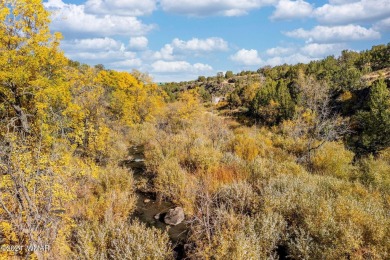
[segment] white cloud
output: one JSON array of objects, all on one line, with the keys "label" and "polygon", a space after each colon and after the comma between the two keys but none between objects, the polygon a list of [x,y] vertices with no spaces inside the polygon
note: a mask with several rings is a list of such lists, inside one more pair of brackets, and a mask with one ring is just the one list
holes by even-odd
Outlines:
[{"label": "white cloud", "polygon": [[320,58],[324,57],[328,55],[337,54],[341,52],[341,50],[346,49],[346,45],[344,44],[326,44],[310,43],[300,48],[301,53],[306,56],[306,55],[315,58]]},{"label": "white cloud", "polygon": [[152,66],[153,72],[162,73],[172,73],[185,72],[196,73],[200,72],[211,71],[212,69],[213,68],[209,65],[200,63],[192,64],[186,61],[164,61],[160,60],[155,62],[150,66]]},{"label": "white cloud", "polygon": [[144,35],[154,28],[154,26],[144,24],[135,17],[127,16],[126,17],[113,15],[108,15],[100,16],[86,13],[84,5],[65,4],[60,0],[48,0],[50,2],[44,3],[45,7],[52,11],[53,11],[51,28],[62,32],[75,33],[83,33],[89,35],[103,36],[124,35]]},{"label": "white cloud", "polygon": [[329,55],[336,55],[340,54],[343,49],[346,49],[346,45],[343,43],[334,43],[326,44],[310,43],[303,46],[279,47],[272,48],[267,50],[265,53],[271,57],[264,62],[264,64],[274,66],[284,64],[308,63],[309,61],[320,59]]},{"label": "white cloud", "polygon": [[219,15],[226,16],[238,16],[247,14],[250,11],[264,6],[273,4],[277,2],[277,0],[195,0],[180,0],[182,1],[174,0],[160,0],[160,5],[164,11],[186,15],[199,16]]},{"label": "white cloud", "polygon": [[291,55],[284,57],[274,57],[267,60],[264,63],[268,65],[275,66],[285,64],[292,64],[303,63],[307,63],[316,59],[304,55],[300,53],[298,53],[296,54]]},{"label": "white cloud", "polygon": [[286,19],[303,18],[311,16],[313,9],[312,5],[302,0],[293,1],[287,0],[280,0],[276,6],[276,9],[273,14],[272,13],[271,19],[278,20]]},{"label": "white cloud", "polygon": [[250,50],[242,49],[230,57],[231,59],[232,60],[238,63],[243,65],[250,66],[258,65],[262,63],[262,61],[258,54],[257,50],[252,49]]},{"label": "white cloud", "polygon": [[125,16],[137,16],[148,15],[152,13],[156,8],[156,0],[141,0],[143,1],[135,0],[87,0],[85,4],[85,10],[87,13],[98,14],[107,14]]},{"label": "white cloud", "polygon": [[367,0],[355,1],[337,0],[333,0],[330,4],[326,4],[323,6],[316,9],[314,13],[316,18],[322,23],[335,24],[346,24],[358,22],[369,21],[374,22],[386,18],[390,16],[390,0]]},{"label": "white cloud", "polygon": [[66,4],[61,1],[63,0],[48,0],[48,2],[44,3],[44,5],[45,7],[50,9],[57,8],[62,8],[66,6]]},{"label": "white cloud", "polygon": [[329,4],[335,5],[350,4],[348,3],[360,2],[360,0],[329,0]]},{"label": "white cloud", "polygon": [[228,51],[228,43],[224,40],[222,38],[214,37],[210,37],[212,38],[202,39],[194,38],[188,41],[184,41],[177,38],[175,38],[172,42],[173,49],[174,48],[182,51],[201,52],[224,51]]},{"label": "white cloud", "polygon": [[136,54],[132,52],[110,51],[106,51],[84,52],[73,52],[70,51],[66,52],[66,56],[70,58],[71,59],[89,63],[93,62],[104,63],[111,61],[117,61],[127,59],[134,59],[136,56]]},{"label": "white cloud", "polygon": [[78,39],[67,41],[62,41],[61,46],[65,52],[68,57],[74,60],[79,60],[83,62],[103,63],[105,62],[126,60],[127,59],[136,59],[136,53],[127,51],[123,43],[107,37],[105,38]]},{"label": "white cloud", "polygon": [[329,0],[329,3],[332,4],[338,5],[339,4],[344,4],[356,2],[358,2],[361,0]]},{"label": "white cloud", "polygon": [[310,57],[314,58],[323,57],[338,52],[344,48],[346,48],[345,44],[341,43],[308,43],[302,47],[298,46],[286,47],[277,47],[266,50],[266,54],[271,57],[286,57],[291,56],[295,54],[300,54],[306,57]]},{"label": "white cloud", "polygon": [[163,48],[161,48],[161,50],[154,53],[152,56],[155,59],[172,60],[174,59],[173,52],[173,47],[169,44],[165,44]]},{"label": "white cloud", "polygon": [[376,30],[386,32],[390,32],[390,18],[389,18],[382,20],[374,24],[373,28]]},{"label": "white cloud", "polygon": [[138,36],[140,37],[134,37],[130,38],[129,44],[129,48],[135,50],[145,50],[147,48],[148,44],[148,40],[147,38],[143,36]]},{"label": "white cloud", "polygon": [[287,47],[273,47],[275,48],[271,48],[267,50],[266,49],[266,54],[270,56],[280,56],[290,54],[295,51],[295,48]]},{"label": "white cloud", "polygon": [[105,37],[106,38],[101,38],[81,39],[77,39],[70,41],[64,41],[60,44],[65,50],[80,51],[90,50],[92,51],[96,50],[105,51],[115,50],[120,51],[118,50],[124,51],[125,48],[123,43],[122,43],[111,38]]},{"label": "white cloud", "polygon": [[199,72],[212,71],[213,69],[210,65],[201,63],[196,63],[193,65],[194,69],[198,72],[199,70]]},{"label": "white cloud", "polygon": [[[142,59],[138,58],[136,53],[128,50],[143,50],[147,48],[148,42],[147,38],[143,36],[155,27],[153,26],[144,24],[135,17],[128,15],[141,15],[141,9],[144,14],[149,13],[146,9],[150,0],[144,0],[141,4],[134,1],[110,0],[88,0],[86,5],[67,4],[60,0],[50,0],[44,3],[45,7],[52,12],[52,18],[51,29],[63,32],[67,38],[76,37],[80,39],[66,40],[61,42],[61,46],[64,50],[67,57],[71,59],[91,64],[103,63],[106,67],[120,70],[143,66]],[[132,36],[128,44],[118,40],[119,36]],[[127,8],[133,8],[134,12],[119,13],[119,8],[125,12]],[[101,8],[100,11],[95,8]]]},{"label": "white cloud", "polygon": [[128,59],[120,61],[108,63],[108,65],[111,69],[112,68],[119,70],[128,70],[137,67],[137,68],[141,66],[142,64],[142,63],[141,59],[137,58],[131,58],[133,59]]},{"label": "white cloud", "polygon": [[176,55],[185,54],[198,55],[198,54],[214,52],[219,51],[228,51],[228,43],[221,38],[215,37],[203,39],[193,38],[188,41],[184,41],[177,38],[173,39],[172,43],[166,44],[160,50],[156,52],[151,56],[155,59],[172,60],[180,57]]},{"label": "white cloud", "polygon": [[372,29],[367,29],[363,27],[356,25],[347,25],[343,26],[336,26],[332,27],[324,26],[317,26],[310,30],[305,30],[301,28],[293,31],[287,32],[285,34],[290,37],[306,39],[308,43],[309,42],[325,43],[330,42],[342,42],[364,40],[369,40],[378,39],[381,37],[380,33]]}]

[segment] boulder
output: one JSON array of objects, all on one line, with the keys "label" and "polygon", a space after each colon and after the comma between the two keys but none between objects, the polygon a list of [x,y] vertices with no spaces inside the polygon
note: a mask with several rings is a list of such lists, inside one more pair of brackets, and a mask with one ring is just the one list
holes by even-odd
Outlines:
[{"label": "boulder", "polygon": [[154,219],[159,220],[161,216],[161,214],[159,213],[155,215],[154,218]]},{"label": "boulder", "polygon": [[184,212],[183,208],[179,207],[177,207],[173,209],[169,209],[164,218],[164,222],[169,225],[177,225],[181,223],[185,218]]}]

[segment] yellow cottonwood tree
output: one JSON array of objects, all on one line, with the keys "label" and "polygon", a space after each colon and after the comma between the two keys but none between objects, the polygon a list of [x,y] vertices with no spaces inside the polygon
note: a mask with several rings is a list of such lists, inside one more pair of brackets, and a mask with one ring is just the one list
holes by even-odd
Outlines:
[{"label": "yellow cottonwood tree", "polygon": [[201,108],[199,96],[196,90],[191,90],[183,93],[179,95],[179,101],[181,102],[181,106],[178,109],[178,113],[181,119],[192,119],[197,117],[201,111],[202,108]]},{"label": "yellow cottonwood tree", "polygon": [[152,120],[155,116],[159,114],[164,102],[163,96],[163,91],[154,84],[145,84],[136,79],[134,76],[126,72],[102,71],[99,76],[98,79],[111,94],[110,104],[113,110],[113,114],[121,121],[130,126],[139,123]]},{"label": "yellow cottonwood tree", "polygon": [[[15,244],[23,246],[31,244],[47,245],[51,246],[56,241],[65,241],[63,224],[67,218],[63,213],[62,207],[73,198],[73,192],[67,185],[71,171],[67,170],[72,151],[67,143],[63,142],[64,148],[58,150],[52,145],[61,146],[59,140],[55,140],[60,132],[56,124],[60,124],[61,120],[57,120],[58,116],[62,116],[62,111],[70,101],[69,85],[64,80],[64,68],[67,60],[59,49],[60,34],[50,34],[49,25],[49,14],[44,8],[41,0],[0,0],[0,186],[0,237],[5,237],[4,243],[10,245]],[[45,253],[37,251],[33,252],[22,251],[16,254],[26,257],[33,254],[40,259],[46,258]],[[13,252],[0,252],[0,258],[12,256]]]},{"label": "yellow cottonwood tree", "polygon": [[65,60],[58,49],[59,41],[61,37],[59,34],[51,34],[49,28],[49,13],[44,8],[41,0],[0,0],[0,101],[4,104],[5,112],[8,116],[8,125],[25,133],[31,133],[31,122],[36,110],[36,95],[47,87],[49,83],[58,79],[58,73],[62,70]]},{"label": "yellow cottonwood tree", "polygon": [[107,150],[109,132],[108,119],[109,117],[107,113],[108,108],[108,104],[106,92],[102,85],[97,79],[98,72],[94,69],[89,67],[79,71],[78,69],[68,68],[67,79],[71,87],[70,101],[65,108],[62,113],[64,117],[64,127],[67,129],[65,135],[71,143],[77,145],[84,156],[88,156],[100,162],[101,158]]},{"label": "yellow cottonwood tree", "polygon": [[[20,141],[16,139],[7,141],[12,143],[8,146],[0,146],[8,154],[2,157],[1,162],[5,162],[7,166],[0,174],[0,236],[5,237],[2,243],[6,245],[20,245],[25,247],[29,245],[45,245],[52,247],[55,242],[59,243],[63,243],[68,239],[60,234],[68,231],[72,221],[63,213],[66,213],[65,205],[74,198],[74,190],[67,184],[72,173],[69,169],[71,160],[67,147],[60,144],[49,153],[42,151],[40,146],[33,148],[31,147],[32,143],[26,140]],[[32,252],[25,249],[20,252],[12,252],[0,251],[0,260],[2,257],[15,255],[27,257],[33,254],[40,259],[46,259],[52,252],[48,251],[44,252],[39,250]]]}]

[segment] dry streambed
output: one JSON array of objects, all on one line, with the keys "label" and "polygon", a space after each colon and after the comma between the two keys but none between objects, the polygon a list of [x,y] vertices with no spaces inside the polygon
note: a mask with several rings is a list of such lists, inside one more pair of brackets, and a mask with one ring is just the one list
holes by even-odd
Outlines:
[{"label": "dry streambed", "polygon": [[[187,238],[188,230],[186,220],[179,221],[183,218],[179,208],[178,210],[172,202],[161,200],[157,200],[154,193],[136,190],[137,199],[136,208],[131,218],[136,218],[150,227],[154,227],[163,230],[167,230],[170,238],[174,247],[176,259],[182,259],[184,256],[184,244]],[[133,171],[135,182],[141,181],[145,176],[145,167],[144,146],[134,146],[129,149],[129,160],[125,161],[124,164]],[[169,225],[164,222],[173,224]],[[181,223],[175,224],[180,221]]]}]

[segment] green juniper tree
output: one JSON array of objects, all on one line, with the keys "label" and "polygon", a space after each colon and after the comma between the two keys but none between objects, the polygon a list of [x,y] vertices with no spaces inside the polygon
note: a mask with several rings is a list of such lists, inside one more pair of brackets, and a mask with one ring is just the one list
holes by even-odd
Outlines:
[{"label": "green juniper tree", "polygon": [[365,111],[359,111],[354,119],[356,126],[355,134],[350,139],[350,143],[352,143],[356,150],[357,154],[361,155],[368,154],[376,154],[390,145],[390,92],[386,84],[382,78],[372,85],[368,102],[368,109]]}]

